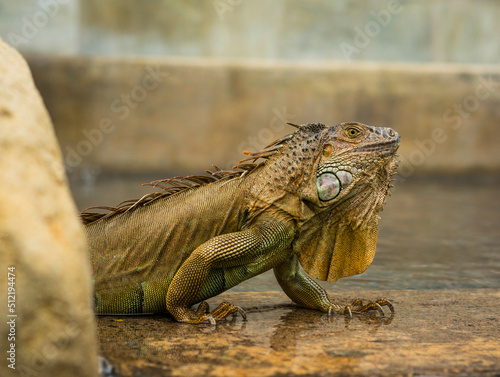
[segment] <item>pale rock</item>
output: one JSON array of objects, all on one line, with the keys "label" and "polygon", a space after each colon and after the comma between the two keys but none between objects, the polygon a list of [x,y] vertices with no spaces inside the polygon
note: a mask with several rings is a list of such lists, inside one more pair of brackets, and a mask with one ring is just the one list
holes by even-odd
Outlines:
[{"label": "pale rock", "polygon": [[[35,87],[28,66],[19,53],[0,40],[0,262],[0,307],[1,319],[0,332],[1,358],[0,375],[14,375],[2,371],[9,371],[9,362],[4,355],[8,355],[12,342],[15,346],[15,375],[28,376],[97,376],[97,350],[95,327],[91,305],[91,273],[86,254],[84,235],[70,194],[62,165],[61,155],[51,121],[38,91]],[[15,267],[15,317],[7,317],[8,267]],[[9,341],[8,336],[10,329],[7,321],[15,318],[15,340]]]}]

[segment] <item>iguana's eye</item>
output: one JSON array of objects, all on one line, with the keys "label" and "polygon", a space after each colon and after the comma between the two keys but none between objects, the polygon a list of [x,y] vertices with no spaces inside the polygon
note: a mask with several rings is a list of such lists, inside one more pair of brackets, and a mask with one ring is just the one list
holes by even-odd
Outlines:
[{"label": "iguana's eye", "polygon": [[361,132],[355,128],[351,128],[347,129],[347,135],[352,138],[358,136],[358,134]]},{"label": "iguana's eye", "polygon": [[328,144],[324,146],[323,151],[323,156],[327,158],[331,156],[333,152],[333,146],[329,144]]}]

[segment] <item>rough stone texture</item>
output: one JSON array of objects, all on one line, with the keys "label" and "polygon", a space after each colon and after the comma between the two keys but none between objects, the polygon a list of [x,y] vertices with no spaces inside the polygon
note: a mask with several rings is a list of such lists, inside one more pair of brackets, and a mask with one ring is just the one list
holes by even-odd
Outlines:
[{"label": "rough stone texture", "polygon": [[358,316],[349,321],[337,315],[329,319],[325,313],[300,308],[289,303],[289,299],[281,292],[227,293],[210,300],[213,305],[228,300],[247,309],[248,321],[244,322],[239,318],[232,322],[218,324],[216,328],[177,324],[166,316],[118,317],[99,317],[98,330],[102,353],[114,367],[116,376],[256,376],[260,377],[303,376],[486,376],[497,377],[500,372],[500,334],[498,306],[500,295],[495,289],[478,290],[408,290],[345,292],[330,295],[346,302],[359,295],[370,300],[383,295],[393,301],[396,312],[395,317],[382,319],[375,314]]},{"label": "rough stone texture", "polygon": [[31,58],[30,62],[36,82],[52,116],[70,173],[93,168],[134,172],[146,171],[201,172],[213,163],[228,169],[242,157],[242,150],[256,150],[293,129],[284,125],[284,121],[303,123],[318,121],[333,125],[345,121],[357,121],[373,125],[394,127],[402,137],[400,152],[403,162],[400,172],[405,177],[417,173],[499,172],[500,168],[500,152],[496,140],[500,140],[500,67],[494,66],[356,64],[322,63],[300,64],[258,61],[223,61],[203,59],[141,59]]},{"label": "rough stone texture", "polygon": [[[0,40],[0,259],[2,268],[0,282],[1,321],[0,340],[2,359],[0,368],[2,376],[18,375],[6,366],[10,363],[5,358],[14,343],[16,372],[23,376],[95,376],[97,368],[95,327],[91,305],[90,267],[86,255],[84,237],[61,165],[61,156],[50,119],[39,94],[35,87],[27,64],[19,54]],[[12,311],[7,311],[8,267],[14,267],[15,307],[11,307]],[[15,320],[15,333],[9,332],[11,327],[6,321]],[[8,340],[8,334],[14,335],[15,339]]]}]

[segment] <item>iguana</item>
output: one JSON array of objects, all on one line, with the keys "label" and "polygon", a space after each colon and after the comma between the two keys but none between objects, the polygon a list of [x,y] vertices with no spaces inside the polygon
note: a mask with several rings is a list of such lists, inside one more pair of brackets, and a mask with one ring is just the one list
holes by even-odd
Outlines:
[{"label": "iguana", "polygon": [[[139,200],[127,201],[115,207],[92,207],[82,212],[94,274],[96,312],[104,314],[169,313],[178,321],[190,323],[215,322],[243,310],[226,301],[210,312],[204,300],[217,295],[247,279],[273,268],[276,278],[284,291],[296,304],[330,313],[355,313],[380,309],[385,305],[393,311],[392,303],[382,299],[364,305],[359,299],[346,306],[331,299],[327,293],[311,276],[324,281],[332,281],[363,272],[372,262],[376,246],[379,212],[382,208],[395,173],[400,136],[393,130],[354,123],[343,123],[329,127],[319,123],[296,126],[296,131],[275,141],[258,152],[243,152],[249,156],[231,170],[225,172],[214,165],[215,171],[207,171],[208,175],[177,177],[149,183],[166,191],[147,194]],[[92,208],[106,209],[106,213],[90,212]],[[201,302],[196,312],[191,306]]]}]

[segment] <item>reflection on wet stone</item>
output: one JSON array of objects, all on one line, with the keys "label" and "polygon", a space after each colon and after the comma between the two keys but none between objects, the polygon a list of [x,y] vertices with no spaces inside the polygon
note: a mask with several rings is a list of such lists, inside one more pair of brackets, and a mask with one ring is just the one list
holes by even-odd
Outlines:
[{"label": "reflection on wet stone", "polygon": [[[97,317],[101,352],[114,368],[113,376],[332,376],[467,375],[496,376],[500,375],[500,327],[499,302],[500,236],[497,229],[500,219],[500,181],[492,177],[468,179],[438,179],[426,177],[399,182],[383,213],[376,256],[372,265],[361,275],[343,279],[333,284],[323,283],[332,297],[346,303],[359,296],[368,301],[381,297],[391,300],[395,307],[395,316],[382,318],[376,313],[356,316],[350,321],[343,316],[335,315],[330,318],[324,313],[298,308],[284,295],[271,272],[260,275],[235,287],[230,291],[209,300],[212,307],[225,300],[240,306],[248,313],[248,322],[243,322],[240,317],[219,324],[215,327],[178,324],[169,316],[147,316]],[[135,178],[98,181],[91,197],[78,185],[73,186],[79,208],[84,208],[95,202],[112,202],[142,196],[146,189],[138,184],[159,177]]]},{"label": "reflection on wet stone", "polygon": [[[500,294],[494,290],[481,290],[457,291],[429,290],[420,292],[412,291],[387,291],[387,297],[395,297],[396,316],[383,318],[377,314],[357,315],[350,321],[339,315],[329,317],[322,313],[301,308],[287,303],[287,298],[280,292],[245,293],[241,292],[226,293],[217,299],[237,301],[248,311],[248,321],[244,322],[239,318],[221,323],[214,327],[177,324],[168,316],[99,317],[98,322],[101,353],[113,364],[115,376],[283,376],[379,375],[392,376],[410,373],[423,374],[439,371],[494,376],[500,367],[500,349],[498,345],[500,315],[496,311]],[[346,302],[355,292],[343,292],[341,299]],[[379,292],[367,290],[366,297],[378,296]],[[277,305],[266,306],[270,301]]]}]

